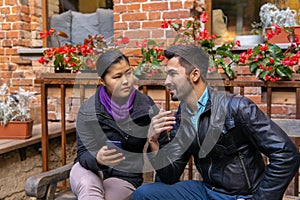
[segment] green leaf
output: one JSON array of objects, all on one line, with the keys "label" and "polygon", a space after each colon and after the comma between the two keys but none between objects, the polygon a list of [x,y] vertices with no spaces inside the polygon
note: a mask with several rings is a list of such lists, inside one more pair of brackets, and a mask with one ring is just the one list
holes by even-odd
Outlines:
[{"label": "green leaf", "polygon": [[258,63],[251,63],[250,66],[250,71],[252,74],[256,74],[257,67],[259,70]]},{"label": "green leaf", "polygon": [[191,27],[192,23],[193,22],[189,20],[186,25],[186,29],[189,29]]},{"label": "green leaf", "polygon": [[148,39],[148,45],[156,45],[156,41],[151,39]]}]

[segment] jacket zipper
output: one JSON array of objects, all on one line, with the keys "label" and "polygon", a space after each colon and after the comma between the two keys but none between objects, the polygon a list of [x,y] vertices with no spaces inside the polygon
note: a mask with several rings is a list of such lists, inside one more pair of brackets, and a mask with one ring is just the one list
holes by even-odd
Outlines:
[{"label": "jacket zipper", "polygon": [[212,159],[213,158],[209,157],[210,161],[210,165],[208,171],[208,176],[211,181],[211,175],[212,163]]},{"label": "jacket zipper", "polygon": [[251,189],[251,185],[250,182],[246,169],[245,165],[243,161],[243,157],[241,153],[239,151],[239,158],[244,172],[246,179],[249,189]]}]

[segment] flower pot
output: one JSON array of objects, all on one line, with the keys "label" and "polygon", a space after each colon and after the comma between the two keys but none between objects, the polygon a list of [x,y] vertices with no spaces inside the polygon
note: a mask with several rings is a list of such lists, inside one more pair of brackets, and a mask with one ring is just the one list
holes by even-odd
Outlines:
[{"label": "flower pot", "polygon": [[31,137],[32,135],[33,124],[33,120],[29,120],[31,121],[19,122],[21,121],[13,121],[9,122],[6,126],[0,125],[0,139],[27,139]]},{"label": "flower pot", "polygon": [[[280,33],[281,34],[276,35],[276,34],[271,38],[267,41],[270,43],[287,43],[294,42],[288,37],[288,33],[286,33],[286,32],[282,30]],[[290,28],[293,28],[296,35],[300,34],[300,26],[294,26]],[[268,28],[266,28],[266,32],[270,31],[273,29],[270,27]]]},{"label": "flower pot", "polygon": [[235,36],[234,41],[235,44],[237,42],[235,41],[240,41],[240,45],[243,46],[255,45],[259,44],[264,43],[265,39],[265,36],[261,35],[237,35],[239,36]]}]

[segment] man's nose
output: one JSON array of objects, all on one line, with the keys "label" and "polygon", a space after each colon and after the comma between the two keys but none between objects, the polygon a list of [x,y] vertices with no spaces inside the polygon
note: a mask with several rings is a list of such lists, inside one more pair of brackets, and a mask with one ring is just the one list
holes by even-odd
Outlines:
[{"label": "man's nose", "polygon": [[164,85],[167,86],[170,84],[170,79],[168,74],[165,80]]}]

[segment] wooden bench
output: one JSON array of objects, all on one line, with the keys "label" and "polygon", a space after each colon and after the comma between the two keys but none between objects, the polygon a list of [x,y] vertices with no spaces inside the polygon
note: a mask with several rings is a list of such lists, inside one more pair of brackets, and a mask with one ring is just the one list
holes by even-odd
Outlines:
[{"label": "wooden bench", "polygon": [[[57,183],[61,181],[65,180],[69,178],[69,174],[72,166],[72,163],[66,165],[56,169],[45,172],[29,177],[26,182],[25,189],[26,195],[31,197],[35,197],[38,199],[46,199],[50,200],[54,199],[59,200],[75,200],[76,198],[74,194],[72,193],[70,189],[64,189],[58,192],[57,191]],[[300,139],[300,120],[290,119],[272,119],[284,130],[285,130],[295,143],[299,151]],[[286,192],[286,197],[285,195],[284,200],[296,200],[294,199],[300,200],[299,196],[299,173],[297,172],[294,178],[290,184]],[[193,164],[191,159],[188,165],[188,178],[193,180]],[[150,177],[151,180],[151,174]]]}]

